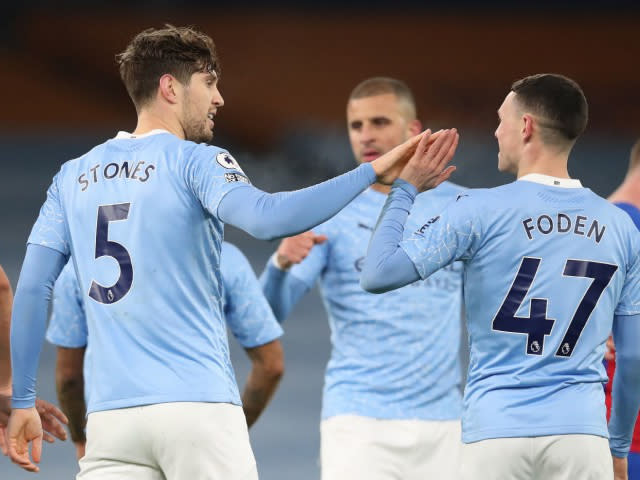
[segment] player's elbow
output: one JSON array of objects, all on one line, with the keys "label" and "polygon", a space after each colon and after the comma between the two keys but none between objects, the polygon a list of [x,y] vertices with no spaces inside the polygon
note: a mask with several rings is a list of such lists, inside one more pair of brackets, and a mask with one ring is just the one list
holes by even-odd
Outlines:
[{"label": "player's elbow", "polygon": [[632,377],[634,381],[640,383],[640,349],[634,348],[624,352],[616,351],[616,375],[623,374],[628,377]]},{"label": "player's elbow", "polygon": [[254,368],[260,371],[260,375],[266,379],[271,383],[276,383],[281,379],[284,374],[285,366],[283,350],[281,344],[277,339],[268,344],[256,349],[257,354],[252,357]]},{"label": "player's elbow", "polygon": [[287,235],[282,233],[281,233],[284,227],[280,221],[270,222],[265,221],[256,223],[251,229],[250,234],[257,239],[261,240],[270,241],[275,240],[281,237]]},{"label": "player's elbow", "polygon": [[11,285],[8,279],[0,270],[0,295],[4,295],[11,294]]},{"label": "player's elbow", "polygon": [[84,388],[84,378],[81,370],[79,371],[69,368],[56,368],[56,385],[59,395],[63,395],[75,392],[82,392]]},{"label": "player's elbow", "polygon": [[263,372],[266,378],[268,378],[271,382],[275,383],[280,381],[284,374],[285,368],[284,361],[284,357],[272,359],[263,366]]},{"label": "player's elbow", "polygon": [[385,281],[385,277],[370,266],[370,262],[365,262],[365,265],[362,271],[360,279],[360,285],[363,290],[373,294],[380,294],[387,291],[387,285]]}]

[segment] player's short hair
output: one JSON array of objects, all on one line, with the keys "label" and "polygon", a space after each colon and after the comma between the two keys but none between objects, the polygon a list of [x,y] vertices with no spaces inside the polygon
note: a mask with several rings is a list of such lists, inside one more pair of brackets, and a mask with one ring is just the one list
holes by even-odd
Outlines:
[{"label": "player's short hair", "polygon": [[389,94],[394,94],[398,100],[405,102],[409,110],[409,113],[412,118],[416,118],[416,109],[414,96],[406,83],[400,80],[388,77],[373,77],[365,80],[358,84],[352,91],[349,97],[349,101],[378,95]]},{"label": "player's short hair", "polygon": [[511,89],[516,95],[516,101],[521,107],[539,118],[539,123],[542,140],[546,143],[553,144],[572,144],[586,127],[588,119],[588,105],[584,94],[580,86],[570,78],[557,74],[538,74],[525,77],[513,83]]},{"label": "player's short hair", "polygon": [[629,164],[629,171],[634,170],[640,168],[640,139],[638,139],[633,146],[631,150]]},{"label": "player's short hair", "polygon": [[183,84],[188,84],[193,74],[197,72],[210,72],[220,75],[220,65],[213,40],[209,36],[190,27],[176,27],[167,23],[163,28],[149,28],[137,34],[127,46],[125,50],[116,56],[121,78],[137,110],[138,110],[154,97],[157,91],[160,78],[166,74],[170,74]]}]

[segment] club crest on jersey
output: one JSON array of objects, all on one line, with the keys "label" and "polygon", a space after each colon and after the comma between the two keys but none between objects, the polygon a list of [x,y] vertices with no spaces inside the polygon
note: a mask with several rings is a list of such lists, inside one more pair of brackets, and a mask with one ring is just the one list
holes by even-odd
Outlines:
[{"label": "club crest on jersey", "polygon": [[244,173],[237,161],[233,157],[232,155],[227,152],[219,152],[216,157],[217,163],[223,167],[229,169],[234,169]]}]

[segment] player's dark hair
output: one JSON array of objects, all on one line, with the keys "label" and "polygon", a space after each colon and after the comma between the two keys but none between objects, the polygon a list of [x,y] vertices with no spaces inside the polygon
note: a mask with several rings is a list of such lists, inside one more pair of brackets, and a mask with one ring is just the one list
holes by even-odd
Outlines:
[{"label": "player's dark hair", "polygon": [[153,28],[147,29],[136,35],[123,52],[116,56],[121,78],[135,106],[137,111],[156,95],[160,78],[166,74],[170,74],[183,84],[187,85],[194,73],[210,71],[220,76],[220,65],[213,40],[209,36],[190,27],[176,27],[167,23],[164,28],[157,29]]},{"label": "player's dark hair", "polygon": [[586,127],[588,119],[588,106],[584,93],[578,84],[570,78],[557,74],[537,74],[518,80],[512,84],[511,90],[516,93],[516,100],[523,109],[539,118],[539,123],[542,140],[550,144],[560,144],[573,143]]},{"label": "player's dark hair", "polygon": [[392,93],[400,100],[406,102],[412,112],[413,117],[415,117],[416,108],[413,94],[405,82],[389,77],[372,77],[361,82],[354,88],[349,97],[349,100],[359,99],[379,95]]}]

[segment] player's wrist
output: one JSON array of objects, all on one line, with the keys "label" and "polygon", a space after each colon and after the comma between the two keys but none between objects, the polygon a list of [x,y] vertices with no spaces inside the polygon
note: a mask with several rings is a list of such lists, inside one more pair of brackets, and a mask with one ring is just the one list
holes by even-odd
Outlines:
[{"label": "player's wrist", "polygon": [[418,188],[412,183],[402,178],[399,178],[393,183],[392,188],[393,188],[402,190],[411,196],[412,200],[416,197],[419,192]]},{"label": "player's wrist", "polygon": [[284,271],[288,271],[294,263],[288,260],[286,256],[277,253],[277,252],[272,255],[271,261],[273,265],[278,269]]}]

